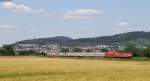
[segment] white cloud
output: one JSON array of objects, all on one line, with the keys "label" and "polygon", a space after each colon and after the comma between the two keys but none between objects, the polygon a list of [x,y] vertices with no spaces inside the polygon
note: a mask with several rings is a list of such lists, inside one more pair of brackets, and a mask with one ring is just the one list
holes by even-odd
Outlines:
[{"label": "white cloud", "polygon": [[76,20],[77,19],[91,19],[97,17],[98,15],[102,15],[102,11],[97,10],[93,9],[77,9],[79,10],[69,11],[66,13],[65,13],[63,18],[66,19]]},{"label": "white cloud", "polygon": [[18,13],[25,12],[32,12],[32,9],[29,7],[22,4],[17,4],[11,1],[6,1],[8,2],[4,2],[1,6],[1,8],[8,9],[12,9],[14,11]]},{"label": "white cloud", "polygon": [[41,8],[36,10],[31,8],[31,7],[23,5],[24,4],[18,4],[14,2],[10,1],[8,1],[4,2],[4,3],[0,5],[1,8],[5,9],[9,9],[13,11],[15,13],[28,13],[32,14],[41,15],[48,13],[46,10]]},{"label": "white cloud", "polygon": [[130,24],[127,22],[118,22],[117,21],[116,26],[122,26],[120,27],[124,26],[128,26]]},{"label": "white cloud", "polygon": [[3,3],[0,5],[0,8],[6,9],[10,9],[11,10],[15,13],[19,14],[23,13],[27,13],[35,15],[43,16],[48,17],[52,17],[60,19],[67,19],[71,20],[86,19],[91,19],[95,18],[100,15],[102,15],[102,11],[101,11],[94,9],[82,9],[72,10],[62,13],[53,13],[49,12],[46,10],[42,8],[38,9],[34,9],[28,6],[26,6],[22,4],[18,4],[12,1],[7,1]]},{"label": "white cloud", "polygon": [[0,28],[13,28],[15,26],[11,25],[0,25]]}]

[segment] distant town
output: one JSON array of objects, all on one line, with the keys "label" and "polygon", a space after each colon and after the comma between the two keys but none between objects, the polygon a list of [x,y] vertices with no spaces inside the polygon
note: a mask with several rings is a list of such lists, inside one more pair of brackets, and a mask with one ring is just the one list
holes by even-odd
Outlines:
[{"label": "distant town", "polygon": [[63,56],[66,56],[61,54],[65,53],[63,54],[67,53],[74,54],[72,53],[76,54],[72,56],[76,56],[77,52],[81,54],[83,53],[86,57],[86,53],[87,54],[91,53],[91,56],[93,53],[93,56],[95,52],[96,53],[98,54],[96,55],[95,53],[95,57],[96,56],[100,55],[99,54],[99,53],[104,52],[113,51],[114,49],[114,48],[122,50],[120,49],[124,49],[124,47],[118,46],[120,47],[116,47],[107,45],[103,45],[89,46],[73,47],[62,47],[56,44],[48,45],[44,45],[40,46],[35,44],[19,44],[14,47],[15,51],[31,51],[29,50],[35,51],[41,53],[46,53],[48,55],[59,55],[59,54]]},{"label": "distant town", "polygon": [[119,54],[123,55],[123,54],[128,56],[139,57],[150,57],[150,47],[149,49],[150,43],[149,39],[150,37],[150,32],[146,32],[140,31],[142,32],[132,32],[121,34],[110,36],[98,37],[94,38],[90,38],[74,39],[67,37],[63,36],[59,36],[50,38],[46,38],[34,39],[20,41],[10,45],[4,45],[0,50],[0,54],[8,56],[10,55],[17,56],[23,55],[24,56],[106,56],[106,53],[110,52],[110,55],[117,55],[115,54],[121,55]]}]

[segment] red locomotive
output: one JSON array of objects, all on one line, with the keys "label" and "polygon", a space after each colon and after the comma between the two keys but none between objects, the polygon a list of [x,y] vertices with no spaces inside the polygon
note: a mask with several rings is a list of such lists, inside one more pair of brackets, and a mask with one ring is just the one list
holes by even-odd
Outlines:
[{"label": "red locomotive", "polygon": [[105,57],[109,57],[118,58],[131,58],[132,56],[132,54],[130,53],[120,53],[110,52],[106,52],[105,55]]}]

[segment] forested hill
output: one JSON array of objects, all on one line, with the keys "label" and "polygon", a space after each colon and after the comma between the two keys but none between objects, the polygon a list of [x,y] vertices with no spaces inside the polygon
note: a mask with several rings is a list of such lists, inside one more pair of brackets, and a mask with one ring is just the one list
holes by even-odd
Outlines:
[{"label": "forested hill", "polygon": [[33,39],[20,41],[14,44],[14,45],[19,44],[37,44],[41,45],[52,44],[58,44],[62,46],[79,46],[94,45],[100,44],[109,45],[123,45],[129,43],[133,43],[137,45],[142,45],[146,46],[144,45],[149,46],[150,44],[150,32],[138,31],[134,32],[131,32],[120,34],[110,36],[106,36],[91,38],[87,38],[75,39],[69,38],[71,37],[59,36],[51,38],[45,38]]}]

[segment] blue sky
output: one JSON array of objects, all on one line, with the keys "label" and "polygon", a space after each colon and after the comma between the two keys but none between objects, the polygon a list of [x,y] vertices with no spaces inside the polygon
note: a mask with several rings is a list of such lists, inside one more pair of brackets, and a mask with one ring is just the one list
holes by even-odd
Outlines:
[{"label": "blue sky", "polygon": [[2,1],[0,3],[0,45],[4,44],[13,43],[20,40],[38,38],[48,37],[59,36],[68,36],[74,38],[78,38],[93,37],[110,35],[127,32],[134,31],[150,31],[150,22],[149,24],[150,18],[150,4],[149,6],[150,0],[13,0],[8,2]]}]

